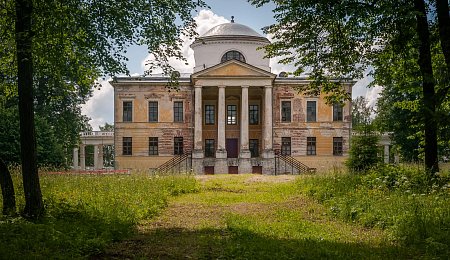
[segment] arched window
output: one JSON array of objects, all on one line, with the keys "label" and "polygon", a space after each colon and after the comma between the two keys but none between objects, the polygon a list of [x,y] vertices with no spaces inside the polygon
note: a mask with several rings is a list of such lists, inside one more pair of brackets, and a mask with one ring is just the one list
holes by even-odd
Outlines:
[{"label": "arched window", "polygon": [[246,62],[244,57],[240,52],[236,51],[228,51],[222,56],[221,61],[222,63],[227,61],[230,60],[235,59],[244,62]]}]

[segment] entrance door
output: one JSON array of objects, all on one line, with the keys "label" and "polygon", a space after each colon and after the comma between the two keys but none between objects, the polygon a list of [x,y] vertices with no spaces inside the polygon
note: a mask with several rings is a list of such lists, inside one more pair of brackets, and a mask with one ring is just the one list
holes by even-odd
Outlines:
[{"label": "entrance door", "polygon": [[238,158],[238,139],[226,139],[226,143],[227,157],[230,158]]}]

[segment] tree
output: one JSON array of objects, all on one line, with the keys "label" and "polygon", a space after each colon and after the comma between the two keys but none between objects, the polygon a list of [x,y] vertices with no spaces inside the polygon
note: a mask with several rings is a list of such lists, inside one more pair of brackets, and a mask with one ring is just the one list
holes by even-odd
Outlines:
[{"label": "tree", "polygon": [[[86,91],[79,86],[91,85],[96,76],[108,74],[127,73],[124,53],[130,44],[145,44],[156,59],[152,66],[162,66],[165,72],[171,72],[167,62],[171,56],[182,58],[180,35],[195,36],[195,23],[191,16],[191,11],[204,6],[204,2],[200,0],[163,1],[143,0],[119,2],[111,0],[97,1],[78,0],[56,1],[32,0],[7,0],[0,3],[3,12],[6,16],[0,20],[0,36],[6,36],[7,40],[14,39],[16,55],[12,65],[17,69],[17,86],[19,101],[21,152],[25,197],[24,215],[31,218],[38,218],[44,211],[37,169],[37,161],[34,121],[34,101],[33,84],[48,75],[56,84],[75,91]],[[0,51],[3,54],[14,48],[7,44],[1,44]],[[11,28],[15,28],[15,33],[11,33]]]},{"label": "tree", "polygon": [[[112,167],[114,166],[115,156],[114,149],[114,145],[105,145],[103,149],[103,153],[104,163],[105,167]],[[114,124],[110,124],[106,123],[105,124],[104,126],[99,126],[100,131],[107,131],[114,132]]]},{"label": "tree", "polygon": [[[315,81],[308,87],[311,92],[337,92],[338,96],[342,96],[343,89],[339,85],[347,78],[361,78],[364,70],[378,58],[378,54],[387,46],[392,46],[397,53],[401,53],[413,47],[417,50],[416,62],[419,68],[422,92],[421,97],[421,112],[425,138],[425,166],[431,175],[438,170],[437,143],[437,123],[436,110],[448,96],[450,86],[448,77],[450,70],[450,28],[448,2],[444,0],[427,1],[423,0],[383,0],[379,1],[367,0],[343,0],[337,1],[319,0],[315,1],[303,0],[289,1],[275,0],[275,17],[277,23],[266,28],[265,31],[274,35],[274,42],[266,47],[268,57],[284,56],[283,63],[294,63],[297,67],[296,74],[307,68],[311,68],[311,77]],[[444,87],[436,89],[436,80],[433,76],[430,43],[429,19],[433,23],[437,23],[439,28],[439,38],[447,67]],[[258,6],[269,2],[269,0],[248,0]],[[409,42],[412,46],[405,44]]]}]

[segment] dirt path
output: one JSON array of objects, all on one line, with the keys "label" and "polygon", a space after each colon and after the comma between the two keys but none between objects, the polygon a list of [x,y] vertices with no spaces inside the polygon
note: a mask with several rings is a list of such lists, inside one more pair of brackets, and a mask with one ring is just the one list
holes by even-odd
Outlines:
[{"label": "dirt path", "polygon": [[384,234],[378,230],[370,230],[333,220],[328,216],[322,206],[296,192],[293,176],[263,176],[247,175],[245,176],[201,176],[197,178],[201,184],[201,191],[195,194],[188,194],[175,198],[161,215],[154,219],[138,225],[138,235],[132,239],[114,244],[106,250],[104,254],[95,258],[115,259],[253,259],[331,258],[344,258],[365,257],[366,252],[375,258],[384,257],[386,250],[390,250],[383,242]]}]

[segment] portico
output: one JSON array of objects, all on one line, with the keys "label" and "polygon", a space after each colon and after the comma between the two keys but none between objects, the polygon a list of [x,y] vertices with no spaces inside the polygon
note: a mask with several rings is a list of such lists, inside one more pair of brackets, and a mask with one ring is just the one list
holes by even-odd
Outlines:
[{"label": "portico", "polygon": [[[262,167],[262,173],[269,173],[272,169],[274,155],[272,145],[272,82],[275,75],[269,72],[235,60],[231,60],[194,74],[192,78],[195,83],[194,89],[194,134],[193,167],[196,172],[204,172],[205,167],[213,167],[214,173],[229,173],[237,170],[237,173],[249,173],[254,172],[253,166]],[[212,149],[205,146],[212,143],[216,144],[213,156],[207,151],[205,157],[205,149]],[[249,108],[252,104],[252,125],[249,120]],[[253,156],[250,150],[250,138],[252,140]],[[217,119],[211,120],[211,113]],[[208,119],[203,118],[208,113]],[[214,159],[203,160],[208,157]],[[258,144],[262,142],[262,147]]]}]

